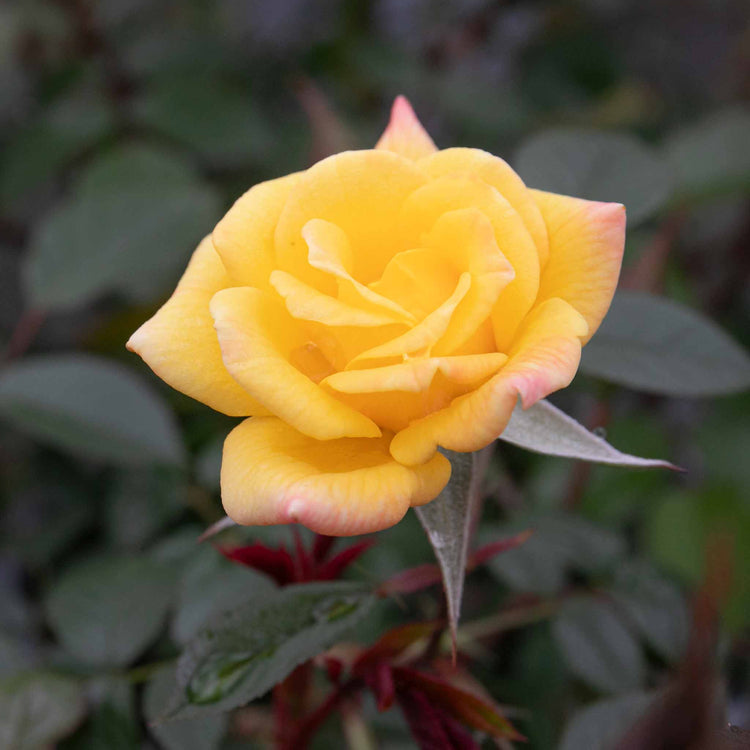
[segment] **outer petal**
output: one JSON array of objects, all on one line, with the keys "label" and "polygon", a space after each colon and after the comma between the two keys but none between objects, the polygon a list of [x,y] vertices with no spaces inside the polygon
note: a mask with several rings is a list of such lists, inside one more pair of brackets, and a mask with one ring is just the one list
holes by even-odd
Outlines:
[{"label": "outer petal", "polygon": [[458,397],[447,407],[411,424],[396,435],[391,445],[391,454],[400,462],[408,465],[422,463],[431,457],[438,446],[456,451],[467,452],[481,449],[498,437],[505,427],[519,396],[525,409],[550,393],[568,385],[575,374],[580,359],[581,339],[586,336],[588,328],[582,316],[564,300],[551,299],[535,309],[528,317],[523,329],[514,343],[507,365],[496,375],[474,392]]},{"label": "outer petal", "polygon": [[537,248],[542,266],[547,262],[549,252],[547,231],[543,217],[533,197],[517,173],[502,159],[480,149],[462,148],[450,148],[438,152],[422,160],[420,165],[432,178],[452,174],[469,174],[479,178],[499,191],[518,213],[534,241]]},{"label": "outer petal", "polygon": [[438,150],[435,144],[419,121],[409,101],[403,96],[398,96],[395,100],[392,108],[390,121],[386,129],[376,145],[376,149],[393,151],[408,159],[415,160],[428,156]]},{"label": "outer petal", "polygon": [[273,238],[277,221],[292,188],[301,177],[299,173],[258,184],[241,196],[215,228],[213,234],[214,245],[235,285],[252,286],[267,290],[269,286],[269,277],[275,265]]},{"label": "outer petal", "polygon": [[343,439],[321,442],[300,434],[279,419],[271,417],[246,420],[232,431],[225,442],[221,476],[222,497],[226,513],[239,524],[266,525],[298,522],[318,533],[341,536],[368,533],[386,528],[398,522],[411,506],[423,504],[435,498],[447,483],[450,476],[450,464],[444,456],[437,454],[425,464],[411,468],[398,464],[388,453],[389,435],[372,439]]},{"label": "outer petal", "polygon": [[215,323],[224,363],[233,377],[270,411],[303,433],[319,440],[347,437],[377,437],[381,431],[371,420],[337,400],[318,386],[308,374],[302,372],[290,362],[298,351],[304,354],[309,343],[281,303],[275,298],[254,288],[242,287],[222,290],[213,297],[210,307]]},{"label": "outer petal", "polygon": [[176,389],[230,416],[243,416],[267,414],[266,410],[251,397],[228,373],[222,360],[220,348],[209,309],[209,302],[216,292],[229,285],[230,281],[209,237],[203,240],[194,253],[185,272],[172,296],[151,319],[146,322],[133,334],[127,344],[127,348],[140,355],[160,378]]},{"label": "outer petal", "polygon": [[550,242],[550,259],[542,274],[538,302],[557,297],[566,300],[583,315],[590,327],[584,343],[595,333],[608,309],[616,287],[621,266],[625,235],[625,208],[621,204],[596,202],[532,190],[547,225]]}]

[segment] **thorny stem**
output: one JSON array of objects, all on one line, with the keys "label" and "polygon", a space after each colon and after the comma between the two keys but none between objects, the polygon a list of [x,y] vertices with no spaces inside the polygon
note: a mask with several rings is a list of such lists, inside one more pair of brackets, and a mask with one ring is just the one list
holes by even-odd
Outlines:
[{"label": "thorny stem", "polygon": [[309,735],[302,735],[298,728],[304,723],[310,692],[313,666],[311,660],[300,665],[273,689],[273,710],[276,740],[277,747],[291,750],[298,747],[305,747]]},{"label": "thorny stem", "polygon": [[357,704],[351,700],[347,700],[342,705],[341,709],[343,730],[349,750],[376,750],[377,746],[372,735],[370,728],[364,720]]},{"label": "thorny stem", "polygon": [[472,622],[460,627],[458,631],[458,644],[491,636],[503,631],[514,629],[549,618],[558,610],[561,604],[560,598],[512,608]]},{"label": "thorny stem", "polygon": [[654,293],[658,293],[662,291],[668,261],[685,221],[685,212],[677,209],[663,221],[651,245],[642,253],[638,259],[623,275],[620,287]]},{"label": "thorny stem", "polygon": [[327,697],[320,706],[305,718],[300,721],[288,742],[283,746],[284,750],[302,750],[307,747],[309,740],[335,710],[344,702],[360,691],[363,686],[362,680],[353,678],[335,688]]},{"label": "thorny stem", "polygon": [[32,344],[42,325],[46,317],[46,313],[40,310],[30,309],[21,315],[14,329],[2,358],[3,362],[7,363],[23,355]]}]

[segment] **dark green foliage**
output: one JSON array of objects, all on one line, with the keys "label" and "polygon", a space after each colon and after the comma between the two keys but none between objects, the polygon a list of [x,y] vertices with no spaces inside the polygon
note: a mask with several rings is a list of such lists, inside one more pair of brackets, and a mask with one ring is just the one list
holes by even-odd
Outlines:
[{"label": "dark green foliage", "polygon": [[[746,651],[750,602],[748,418],[748,211],[750,119],[742,52],[747,43],[743,1],[548,0],[532,3],[312,0],[190,2],[9,0],[0,4],[0,744],[1,748],[220,750],[271,746],[271,688],[298,664],[345,640],[368,646],[396,625],[457,615],[467,519],[438,502],[419,511],[435,542],[450,536],[442,561],[454,575],[448,611],[437,585],[374,608],[372,592],[388,576],[435,560],[415,513],[382,534],[340,582],[280,589],[264,575],[227,561],[213,545],[295,545],[289,529],[233,529],[200,544],[199,533],[222,517],[218,470],[223,440],[234,421],[169,390],[123,347],[128,336],[169,296],[192,251],[230,204],[254,183],[304,168],[333,149],[370,148],[383,130],[394,95],[405,93],[439,146],[478,146],[508,159],[532,187],[627,204],[629,229],[621,288],[599,333],[584,350],[580,377],[553,402],[517,415],[490,465],[476,547],[533,527],[529,542],[491,559],[467,577],[458,636],[460,661],[528,739],[529,750],[609,750],[679,674],[689,641],[692,601],[708,575],[725,565],[727,596],[718,596],[722,690],[732,711],[720,717],[749,726],[750,671]],[[361,702],[365,723],[385,749],[415,746],[399,711],[378,712],[369,698]],[[344,747],[354,730],[335,711],[316,733],[317,748]],[[640,456],[669,461],[688,473],[628,468]],[[315,707],[332,685],[318,668],[309,684]],[[159,721],[178,705],[199,718]],[[447,637],[429,647],[447,661],[451,649]],[[609,467],[568,460],[576,456],[622,464]],[[580,431],[559,415],[558,406],[582,425]],[[254,699],[249,712],[228,712]]]}]

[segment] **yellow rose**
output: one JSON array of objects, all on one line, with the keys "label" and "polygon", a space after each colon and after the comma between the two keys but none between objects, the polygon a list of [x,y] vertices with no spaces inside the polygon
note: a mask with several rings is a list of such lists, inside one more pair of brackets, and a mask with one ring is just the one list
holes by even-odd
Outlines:
[{"label": "yellow rose", "polygon": [[374,149],[339,153],[302,172],[255,186],[242,196],[197,249],[173,296],[127,343],[158,375],[175,388],[228,415],[248,417],[231,432],[225,443],[221,476],[222,497],[227,514],[239,524],[301,523],[317,532],[339,536],[371,532],[397,523],[409,508],[435,499],[450,477],[450,463],[436,448],[465,452],[484,448],[502,432],[519,397],[525,407],[569,384],[577,369],[582,345],[593,335],[609,306],[619,274],[624,241],[625,213],[623,205],[594,202],[528,189],[506,162],[481,150],[461,148],[437,150],[404,98],[397,98],[389,126]]}]

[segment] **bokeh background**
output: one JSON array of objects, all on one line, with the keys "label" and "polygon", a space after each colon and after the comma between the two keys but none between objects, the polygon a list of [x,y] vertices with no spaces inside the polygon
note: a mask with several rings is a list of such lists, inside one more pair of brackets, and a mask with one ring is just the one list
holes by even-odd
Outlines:
[{"label": "bokeh background", "polygon": [[[407,94],[438,146],[478,146],[506,158],[532,186],[627,203],[630,221],[622,288],[665,296],[714,321],[746,348],[750,343],[750,14],[745,0],[597,0],[517,2],[415,0],[5,0],[0,9],[0,477],[0,745],[4,747],[122,748],[159,747],[169,750],[263,747],[269,723],[262,706],[231,718],[146,726],[164,697],[163,669],[207,615],[261,590],[266,582],[194,541],[201,530],[221,517],[217,476],[221,442],[233,422],[165,387],[123,346],[130,333],[166,299],[196,244],[240,194],[257,181],[289,173],[341,149],[371,147],[386,124],[392,98]],[[714,384],[738,365],[703,342],[704,329],[683,323],[678,338],[706,372],[696,385],[634,388],[593,377],[594,363],[554,402],[624,451],[675,461],[688,473],[633,472],[541,457],[501,444],[492,466],[480,535],[486,539],[534,525],[533,541],[469,577],[464,613],[468,667],[538,749],[604,747],[628,727],[651,694],[677,678],[685,658],[695,595],[721,611],[715,674],[702,659],[705,693],[691,698],[677,723],[714,700],[725,720],[750,729],[750,401],[745,393],[709,398]],[[373,580],[431,559],[431,550],[412,516],[382,535],[352,575]],[[382,715],[366,704],[366,718],[382,747],[411,747],[406,725],[395,710]],[[359,636],[367,641],[408,615],[393,606],[370,621]],[[433,590],[410,600],[408,617],[437,616],[440,592]],[[290,541],[287,530],[249,530],[242,538]],[[345,746],[335,721],[321,734],[320,747]],[[24,725],[30,703],[44,708]],[[659,329],[659,315],[638,325]]]}]

